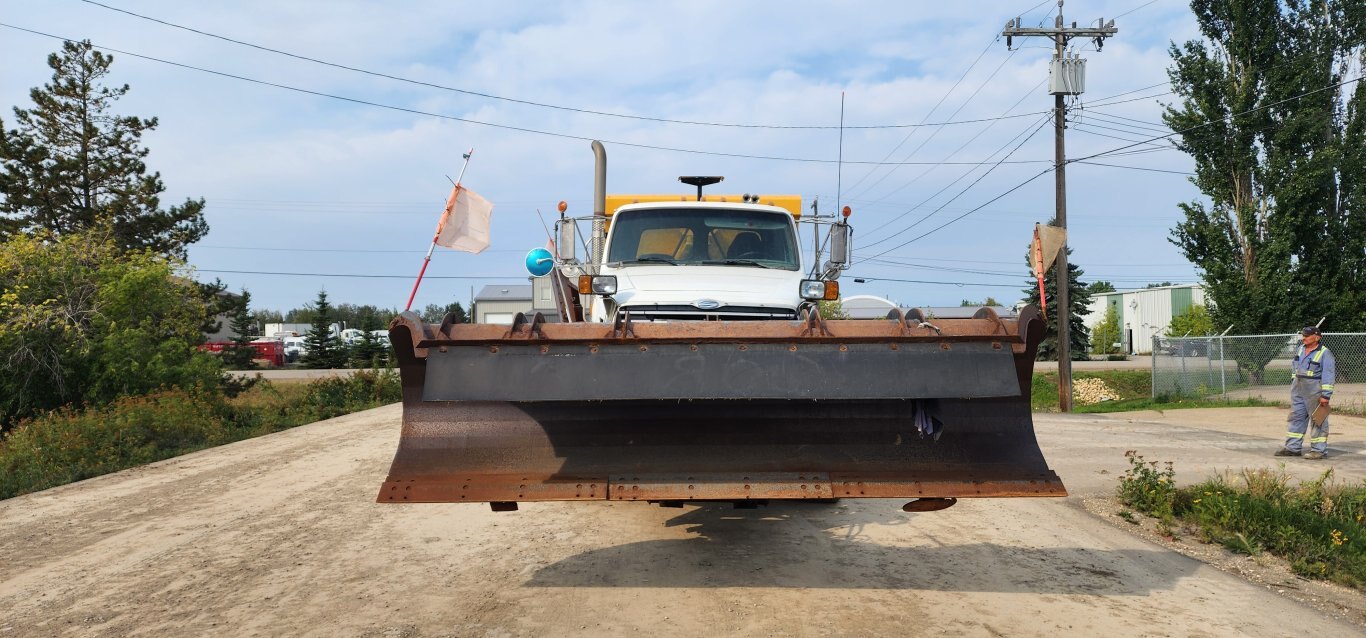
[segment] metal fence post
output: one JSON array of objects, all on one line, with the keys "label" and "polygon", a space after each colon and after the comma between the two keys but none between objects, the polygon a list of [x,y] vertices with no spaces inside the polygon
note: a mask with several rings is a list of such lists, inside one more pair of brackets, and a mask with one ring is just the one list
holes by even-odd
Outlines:
[{"label": "metal fence post", "polygon": [[1228,382],[1227,373],[1225,373],[1225,368],[1228,364],[1224,362],[1224,334],[1218,337],[1218,389],[1224,393],[1224,402],[1228,403]]},{"label": "metal fence post", "polygon": [[1157,335],[1152,335],[1152,347],[1150,356],[1151,364],[1151,398],[1155,400],[1157,397],[1157,390],[1158,382],[1157,375],[1158,339]]}]

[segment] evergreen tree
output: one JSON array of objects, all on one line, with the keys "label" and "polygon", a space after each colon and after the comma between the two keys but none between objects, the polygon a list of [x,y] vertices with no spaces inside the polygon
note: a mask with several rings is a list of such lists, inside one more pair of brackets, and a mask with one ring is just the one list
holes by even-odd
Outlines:
[{"label": "evergreen tree", "polygon": [[455,302],[444,306],[433,304],[428,304],[423,310],[421,314],[423,321],[430,323],[441,323],[444,319],[445,315],[449,313],[455,315],[454,323],[470,323],[472,320],[460,302]]},{"label": "evergreen tree", "polygon": [[256,368],[254,358],[257,352],[251,343],[253,334],[255,330],[255,323],[249,311],[250,293],[244,289],[240,295],[231,297],[232,305],[229,315],[231,328],[234,333],[230,344],[224,349],[222,357],[224,364],[231,369],[244,370]]},{"label": "evergreen tree", "polygon": [[[1366,38],[1366,12],[1360,11],[1360,0],[1327,0],[1311,3],[1292,0],[1195,0],[1191,3],[1203,38],[1170,47],[1174,65],[1168,71],[1180,103],[1167,107],[1163,122],[1181,134],[1176,145],[1195,159],[1195,183],[1207,200],[1180,204],[1186,219],[1173,230],[1171,241],[1200,269],[1213,320],[1244,334],[1291,330],[1326,314],[1338,329],[1366,327],[1366,204],[1362,192],[1366,174],[1362,109],[1366,104],[1366,92],[1359,81],[1348,96],[1340,86]],[[1259,370],[1266,361],[1240,360],[1248,369]]]},{"label": "evergreen tree", "polygon": [[356,368],[376,367],[382,364],[386,354],[384,344],[371,333],[381,328],[378,319],[373,316],[363,316],[358,327],[363,331],[362,339],[351,348],[349,363],[351,367]]},{"label": "evergreen tree", "polygon": [[53,70],[52,82],[30,92],[34,109],[13,108],[18,128],[7,131],[0,120],[0,215],[0,240],[17,232],[29,234],[44,231],[59,236],[103,225],[112,228],[114,239],[123,249],[146,249],[183,258],[186,245],[198,240],[209,230],[202,214],[204,200],[187,200],[181,205],[163,208],[159,197],[165,188],[158,173],[148,173],[144,161],[150,151],[141,146],[141,135],[157,127],[157,119],[120,116],[110,112],[115,102],[129,91],[127,84],[114,89],[103,84],[114,58],[95,49],[90,42],[67,42],[60,53],[49,55],[48,64]]},{"label": "evergreen tree", "polygon": [[326,291],[321,289],[313,305],[313,317],[311,328],[305,337],[305,345],[306,351],[301,360],[302,365],[307,368],[328,369],[344,367],[346,362],[346,350],[338,335],[332,335],[332,307],[328,301]]},{"label": "evergreen tree", "polygon": [[[1070,359],[1075,360],[1087,360],[1090,349],[1089,329],[1085,325],[1083,317],[1090,314],[1090,294],[1080,278],[1084,272],[1069,259],[1069,296],[1070,318],[1069,324]],[[1056,265],[1047,269],[1044,279],[1047,306],[1045,310],[1047,330],[1043,341],[1039,346],[1037,359],[1057,361],[1058,357],[1057,336],[1057,287]],[[1031,272],[1031,285],[1025,290],[1027,302],[1038,308],[1040,303],[1037,279],[1032,276],[1032,258],[1027,250],[1026,260]],[[1049,220],[1049,225],[1055,224],[1055,220]],[[1068,256],[1073,251],[1069,247]]]}]

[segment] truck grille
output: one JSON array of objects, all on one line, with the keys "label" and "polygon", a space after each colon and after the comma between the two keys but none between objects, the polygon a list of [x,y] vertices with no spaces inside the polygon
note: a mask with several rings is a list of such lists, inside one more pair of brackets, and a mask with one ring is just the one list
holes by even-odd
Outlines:
[{"label": "truck grille", "polygon": [[796,312],[790,309],[755,306],[725,306],[710,310],[702,310],[690,305],[653,305],[651,306],[629,306],[622,309],[629,312],[632,321],[732,321],[755,320],[796,320]]}]

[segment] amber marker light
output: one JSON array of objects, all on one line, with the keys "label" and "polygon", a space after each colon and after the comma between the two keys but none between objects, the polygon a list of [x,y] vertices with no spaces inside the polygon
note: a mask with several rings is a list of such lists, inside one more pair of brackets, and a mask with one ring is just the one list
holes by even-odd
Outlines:
[{"label": "amber marker light", "polygon": [[826,281],[824,299],[827,300],[835,300],[839,299],[839,286],[838,281]]},{"label": "amber marker light", "polygon": [[578,282],[578,290],[580,294],[584,294],[586,295],[593,294],[592,285],[592,275],[580,275]]},{"label": "amber marker light", "polygon": [[849,218],[852,212],[851,208],[848,206],[844,206],[842,210],[842,214],[845,219]]},{"label": "amber marker light", "polygon": [[563,216],[567,210],[567,202],[563,200],[559,202],[557,207],[560,214]]}]

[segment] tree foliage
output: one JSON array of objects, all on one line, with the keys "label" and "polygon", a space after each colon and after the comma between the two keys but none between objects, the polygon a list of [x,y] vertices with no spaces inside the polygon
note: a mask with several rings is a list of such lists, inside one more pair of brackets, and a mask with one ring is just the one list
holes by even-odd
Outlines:
[{"label": "tree foliage", "polygon": [[[1086,285],[1079,279],[1085,272],[1069,260],[1068,266],[1069,276],[1068,284],[1070,316],[1069,326],[1070,358],[1074,360],[1087,360],[1090,349],[1090,333],[1084,321],[1085,316],[1090,314],[1089,307],[1091,296]],[[1047,305],[1045,312],[1047,331],[1037,353],[1038,360],[1058,360],[1057,296],[1056,265],[1047,270],[1044,280]],[[1025,259],[1030,269],[1030,286],[1024,290],[1027,303],[1039,308],[1040,300],[1037,279],[1033,277],[1031,253],[1027,250]],[[1053,225],[1056,220],[1050,220],[1048,224]],[[1072,252],[1069,247],[1068,256]]]},{"label": "tree foliage", "polygon": [[1197,336],[1209,336],[1215,333],[1214,323],[1205,306],[1196,304],[1191,306],[1183,312],[1174,316],[1167,330],[1167,335],[1172,337]]},{"label": "tree foliage", "polygon": [[15,235],[0,245],[0,425],[65,405],[103,404],[120,396],[143,394],[161,387],[216,387],[220,369],[217,360],[196,351],[207,312],[194,283],[176,274],[184,264],[153,251],[124,251],[108,228],[57,235],[40,231],[35,236]]},{"label": "tree foliage", "polygon": [[1122,340],[1119,313],[1113,305],[1106,308],[1106,315],[1091,331],[1090,339],[1093,354],[1101,354],[1106,355],[1120,353],[1120,344]]},{"label": "tree foliage", "polygon": [[204,200],[187,200],[179,205],[163,208],[160,198],[165,189],[158,172],[148,174],[145,159],[150,151],[140,145],[143,134],[157,127],[157,118],[145,119],[113,114],[114,103],[129,91],[127,84],[113,89],[104,83],[114,59],[85,42],[65,42],[61,51],[47,58],[53,73],[51,82],[31,91],[33,109],[13,108],[17,128],[6,131],[0,122],[0,238],[17,233],[58,237],[105,225],[110,230],[116,245],[125,250],[147,250],[184,258],[185,247],[201,238],[208,230],[202,214]]},{"label": "tree foliage", "polygon": [[451,313],[455,315],[455,323],[470,323],[472,319],[464,308],[460,302],[454,302],[444,306],[437,304],[428,304],[420,314],[424,322],[432,323],[442,323],[446,314]]},{"label": "tree foliage", "polygon": [[1174,229],[1171,240],[1200,269],[1213,320],[1247,334],[1290,330],[1314,317],[1328,314],[1339,329],[1366,327],[1366,159],[1365,84],[1341,86],[1353,59],[1362,56],[1366,16],[1358,0],[1195,0],[1191,3],[1203,38],[1170,47],[1174,65],[1168,71],[1179,103],[1167,106],[1163,121],[1180,135],[1176,145],[1195,159],[1196,173],[1192,180],[1206,199],[1180,204],[1185,220]]},{"label": "tree foliage", "polygon": [[314,315],[311,328],[305,337],[305,353],[300,361],[304,367],[326,369],[341,368],[345,367],[347,359],[346,349],[339,335],[333,334],[333,309],[328,300],[326,290],[320,290],[313,305]]},{"label": "tree foliage", "polygon": [[231,304],[228,314],[233,335],[230,342],[223,350],[222,357],[224,364],[231,369],[248,370],[256,367],[254,360],[256,353],[255,347],[251,343],[252,337],[256,330],[256,325],[249,311],[250,293],[244,289],[241,294],[228,296]]},{"label": "tree foliage", "polygon": [[1116,292],[1116,289],[1112,283],[1108,281],[1101,280],[1093,282],[1087,285],[1086,289],[1088,293],[1093,294],[1101,293]]}]

